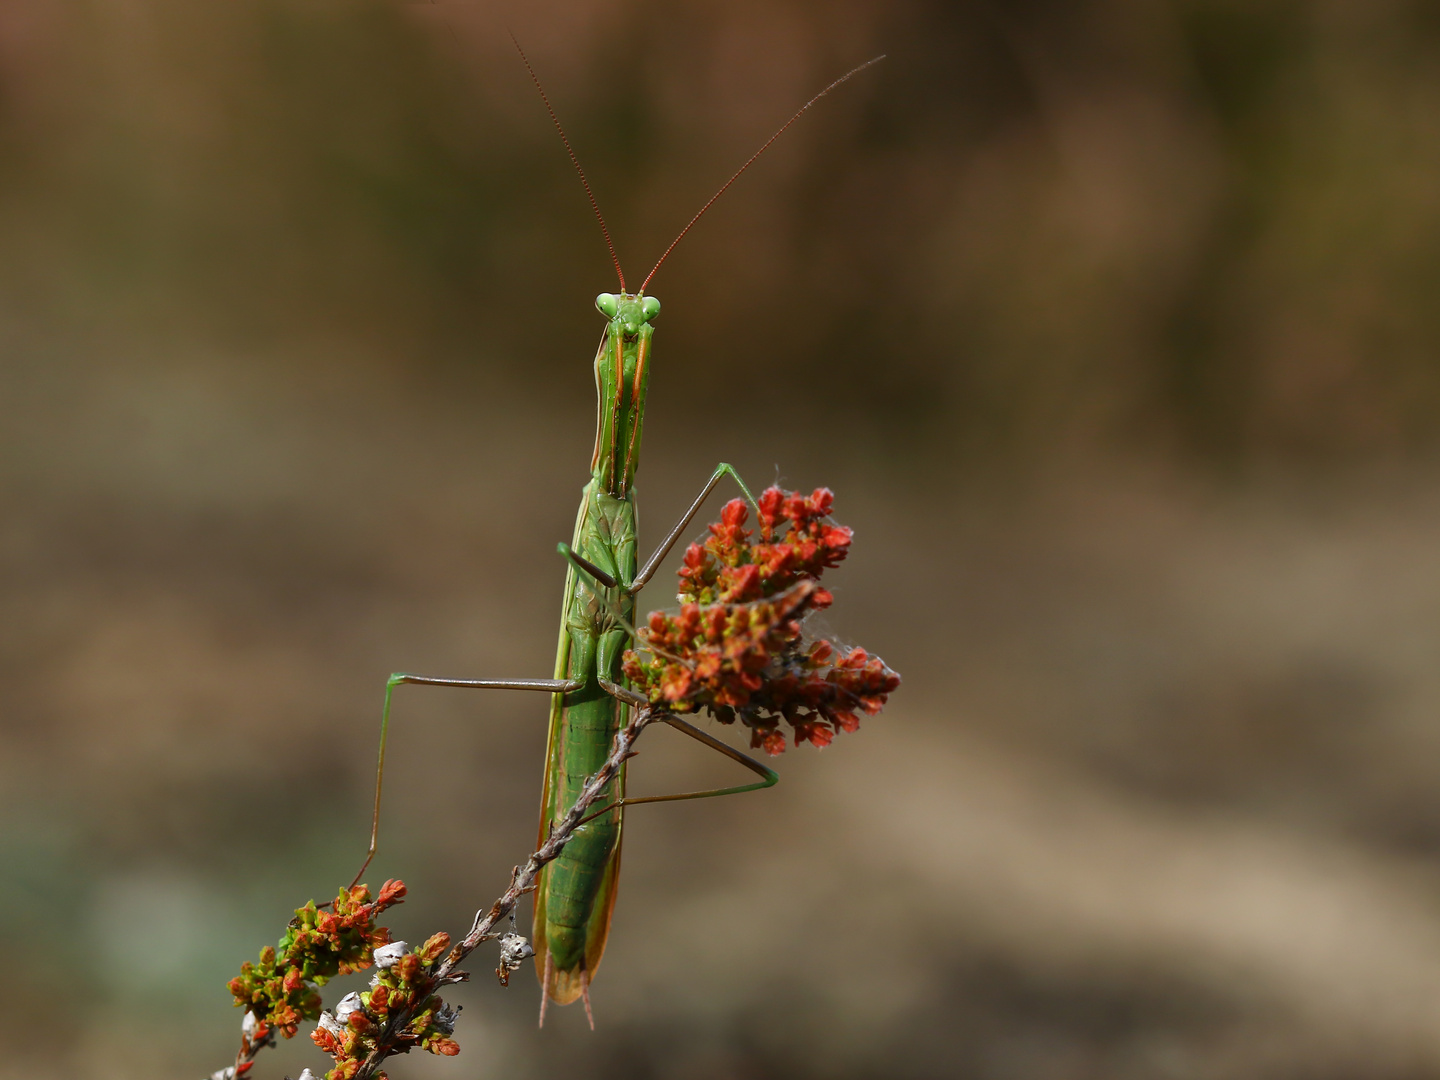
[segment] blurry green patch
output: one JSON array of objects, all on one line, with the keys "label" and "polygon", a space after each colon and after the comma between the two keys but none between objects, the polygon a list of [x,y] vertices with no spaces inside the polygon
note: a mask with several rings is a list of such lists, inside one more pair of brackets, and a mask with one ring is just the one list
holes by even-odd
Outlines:
[{"label": "blurry green patch", "polygon": [[[141,1005],[140,996],[183,1002],[224,975],[248,940],[243,930],[249,921],[235,899],[227,895],[216,883],[205,882],[173,868],[158,867],[136,870],[99,881],[94,888],[88,934],[101,984],[119,1000]],[[207,993],[196,1004],[210,1008]]]}]

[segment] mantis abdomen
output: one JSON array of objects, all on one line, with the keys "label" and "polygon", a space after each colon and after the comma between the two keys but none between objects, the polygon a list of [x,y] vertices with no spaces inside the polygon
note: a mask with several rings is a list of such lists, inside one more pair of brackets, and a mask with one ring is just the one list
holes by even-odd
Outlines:
[{"label": "mantis abdomen", "polygon": [[[621,588],[608,589],[573,567],[567,576],[563,617],[557,653],[556,678],[581,683],[578,689],[554,695],[540,825],[542,839],[556,813],[568,807],[607,757],[627,707],[603,688],[600,682],[620,683],[620,659],[629,635],[614,615],[633,622],[634,599]],[[612,807],[586,824],[555,861],[546,868],[537,893],[534,933],[537,965],[547,996],[563,1005],[583,995],[603,953],[618,883],[624,779],[622,772],[604,798]],[[597,475],[586,487],[571,549],[620,582],[631,583],[636,573],[635,510],[632,499],[598,492],[601,480]],[[599,434],[603,441],[608,425],[602,420]]]}]

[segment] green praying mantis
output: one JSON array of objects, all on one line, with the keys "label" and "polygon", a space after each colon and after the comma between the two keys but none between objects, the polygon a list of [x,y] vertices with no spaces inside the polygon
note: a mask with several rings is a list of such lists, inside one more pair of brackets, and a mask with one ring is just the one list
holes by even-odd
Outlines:
[{"label": "green praying mantis", "polygon": [[[403,684],[542,692],[551,696],[539,824],[541,842],[606,758],[629,709],[646,702],[626,687],[620,659],[632,637],[636,598],[721,480],[730,477],[753,507],[752,493],[730,464],[719,464],[690,506],[642,566],[638,563],[635,489],[659,301],[645,292],[652,278],[680,241],[717,199],[815,102],[884,56],[857,66],[816,94],[767,140],[698,211],[661,256],[636,292],[629,292],[606,224],[579,162],[532,66],[519,51],[583,184],[608,245],[621,287],[618,293],[600,293],[595,305],[607,322],[594,362],[597,397],[597,427],[589,481],[584,487],[571,543],[558,545],[567,567],[553,678],[489,679],[451,678],[395,673],[387,681],[383,707],[370,842],[357,882],[376,853],[388,729],[394,689]],[[757,781],[723,788],[645,797],[627,797],[623,769],[609,785],[604,805],[542,872],[534,898],[533,948],[542,990],[540,1024],[550,1001],[563,1006],[581,998],[593,1029],[589,987],[604,953],[619,883],[624,807],[641,803],[706,798],[767,788],[779,781],[775,771],[673,715],[661,717],[667,724],[757,774]]]}]

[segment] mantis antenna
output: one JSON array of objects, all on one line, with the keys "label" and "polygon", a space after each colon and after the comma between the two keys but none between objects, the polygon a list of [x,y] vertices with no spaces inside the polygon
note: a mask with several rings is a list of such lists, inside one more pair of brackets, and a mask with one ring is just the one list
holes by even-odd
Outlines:
[{"label": "mantis antenna", "polygon": [[[855,67],[826,86],[803,105],[755,151],[705,203],[688,222],[663,253],[642,283],[639,292],[643,294],[654,275],[684,237],[698,221],[738,178],[766,152],[772,144],[810,108],[822,98],[857,74],[886,58],[886,54],[881,54]],[[626,290],[624,275],[609,231],[584,171],[534,69],[512,31],[509,35],[540,94],[550,117],[581,180],[610,252],[623,294]]]},{"label": "mantis antenna", "polygon": [[622,294],[626,291],[624,275],[607,226],[583,169],[536,73],[512,31],[510,37],[530,75],[561,138],[567,152],[580,178],[601,228],[616,270]]},{"label": "mantis antenna", "polygon": [[700,218],[724,193],[801,115],[822,98],[855,75],[884,59],[887,54],[882,54],[859,65],[835,80],[815,95],[798,110],[727,180],[690,220],[667,248],[645,279],[640,289],[642,295],[649,282],[669,255]]}]

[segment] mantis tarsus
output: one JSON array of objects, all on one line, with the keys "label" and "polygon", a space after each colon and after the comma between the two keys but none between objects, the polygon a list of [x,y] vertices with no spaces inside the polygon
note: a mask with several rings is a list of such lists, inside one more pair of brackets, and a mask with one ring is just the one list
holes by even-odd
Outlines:
[{"label": "mantis tarsus", "polygon": [[[861,64],[820,91],[771,136],[699,210],[662,255],[636,293],[628,292],[617,255],[589,184],[539,80],[521,50],[524,61],[579,175],[604,233],[620,284],[620,293],[600,293],[595,306],[608,321],[594,361],[597,392],[597,428],[590,480],[584,488],[571,544],[558,546],[568,562],[554,675],[551,679],[459,679],[398,673],[389,677],[384,698],[370,847],[356,882],[375,855],[388,727],[393,691],[401,684],[539,691],[552,695],[539,828],[540,840],[604,760],[629,707],[645,702],[625,687],[620,656],[633,635],[635,600],[721,479],[730,476],[753,506],[756,501],[733,467],[722,463],[643,566],[638,565],[634,479],[638,467],[654,326],[660,302],[644,290],[681,238],[737,178],[806,110],[836,87],[883,57]],[[726,788],[637,798],[625,796],[623,771],[613,782],[604,805],[544,871],[536,890],[533,938],[542,995],[540,1021],[543,1026],[546,1003],[568,1004],[582,997],[593,1028],[588,987],[603,955],[618,885],[624,807],[631,804],[712,797],[771,787],[779,778],[773,770],[676,717],[667,717],[669,725],[755,772],[759,780]]]}]

